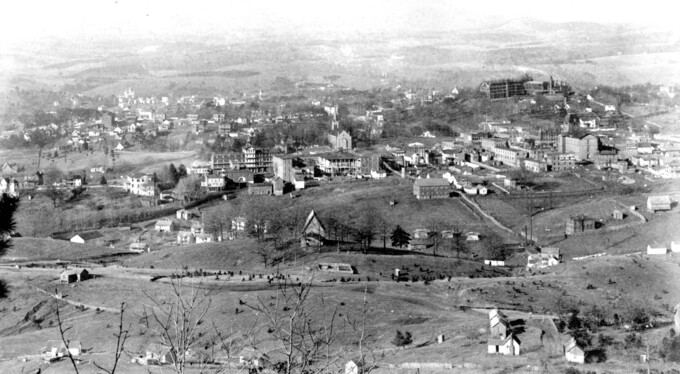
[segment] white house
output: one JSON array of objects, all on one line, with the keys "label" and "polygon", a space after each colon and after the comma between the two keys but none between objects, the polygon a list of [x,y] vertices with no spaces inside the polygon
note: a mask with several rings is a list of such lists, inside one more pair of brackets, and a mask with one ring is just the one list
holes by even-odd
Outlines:
[{"label": "white house", "polygon": [[160,232],[169,232],[173,231],[174,227],[174,222],[170,219],[161,219],[156,222],[155,226],[155,230],[159,231]]},{"label": "white house", "polygon": [[177,244],[182,245],[189,244],[194,242],[194,236],[191,232],[187,231],[179,231],[177,234]]},{"label": "white house", "polygon": [[195,242],[198,244],[204,243],[208,243],[213,242],[213,236],[212,234],[208,234],[202,233],[204,234],[196,234],[195,237]]},{"label": "white house", "polygon": [[91,231],[93,232],[89,232],[77,234],[70,239],[70,242],[75,243],[82,244],[93,241],[98,238],[102,237],[102,235],[97,231]]},{"label": "white house", "polygon": [[146,174],[135,173],[126,177],[125,185],[125,189],[129,192],[136,195],[145,196],[155,196],[155,185],[153,181],[153,176]]},{"label": "white house", "polygon": [[147,243],[141,242],[134,242],[132,243],[131,243],[129,248],[130,252],[141,253],[149,251],[149,247]]},{"label": "white house", "polygon": [[119,142],[117,146],[114,149],[117,151],[123,151],[124,149],[123,145]]},{"label": "white house", "polygon": [[564,346],[565,357],[568,362],[572,362],[577,363],[584,364],[585,360],[585,353],[582,348],[578,345],[572,336]]},{"label": "white house", "polygon": [[487,344],[488,346],[488,353],[491,354],[510,355],[512,356],[520,354],[520,345],[521,343],[517,337],[512,333],[510,333],[503,339],[489,339]]}]

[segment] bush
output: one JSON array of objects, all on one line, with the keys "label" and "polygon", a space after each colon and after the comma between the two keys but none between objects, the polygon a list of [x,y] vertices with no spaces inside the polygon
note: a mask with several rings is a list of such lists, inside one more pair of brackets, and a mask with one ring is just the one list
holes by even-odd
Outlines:
[{"label": "bush", "polygon": [[631,333],[625,336],[624,343],[626,348],[637,348],[642,347],[642,341],[640,335],[636,333]]},{"label": "bush", "polygon": [[392,341],[393,344],[398,347],[402,347],[411,344],[413,341],[411,333],[409,331],[405,331],[403,334],[399,329],[398,331],[397,329],[395,338]]}]

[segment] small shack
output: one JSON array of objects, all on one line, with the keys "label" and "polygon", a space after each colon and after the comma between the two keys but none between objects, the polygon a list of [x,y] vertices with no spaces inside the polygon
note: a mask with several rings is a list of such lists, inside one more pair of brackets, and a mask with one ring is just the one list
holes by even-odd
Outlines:
[{"label": "small shack", "polygon": [[647,251],[647,255],[666,255],[668,252],[668,248],[664,247],[652,247],[649,245],[648,244]]},{"label": "small shack", "polygon": [[624,219],[624,215],[622,211],[617,209],[615,209],[612,214],[613,219],[616,220],[622,220]]},{"label": "small shack", "polygon": [[86,280],[90,278],[89,272],[85,269],[70,269],[60,272],[60,282],[72,283],[76,282],[80,282]]},{"label": "small shack", "polygon": [[564,345],[564,349],[565,357],[568,362],[572,362],[581,364],[585,364],[585,353],[581,347],[577,343],[573,337],[570,337]]},{"label": "small shack", "polygon": [[80,233],[70,238],[70,242],[81,244],[89,243],[96,240],[97,239],[102,237],[103,235],[97,231],[92,231],[90,232]]}]

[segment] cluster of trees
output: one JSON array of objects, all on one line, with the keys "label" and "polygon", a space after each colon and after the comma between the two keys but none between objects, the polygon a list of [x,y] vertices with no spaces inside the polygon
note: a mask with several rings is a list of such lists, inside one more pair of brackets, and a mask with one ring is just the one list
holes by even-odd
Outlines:
[{"label": "cluster of trees", "polygon": [[172,162],[170,164],[162,168],[160,172],[155,172],[153,176],[158,188],[161,190],[165,190],[174,188],[180,181],[183,178],[187,177],[188,173],[186,167],[181,163],[177,168]]}]

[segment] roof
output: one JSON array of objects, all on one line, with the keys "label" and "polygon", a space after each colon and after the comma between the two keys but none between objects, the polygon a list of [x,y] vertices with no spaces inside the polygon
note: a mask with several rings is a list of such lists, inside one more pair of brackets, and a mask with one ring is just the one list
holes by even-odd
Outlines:
[{"label": "roof", "polygon": [[543,247],[545,248],[541,248],[541,254],[550,255],[554,255],[559,256],[560,254],[560,249],[556,247]]},{"label": "roof", "polygon": [[[44,350],[50,350],[53,348],[61,349],[66,347],[63,341],[59,340],[48,340],[45,344],[45,346],[41,349]],[[81,349],[82,346],[80,341],[69,341],[68,344],[70,349]]]},{"label": "roof", "polygon": [[74,269],[68,269],[61,272],[60,274],[73,274],[78,275],[76,274],[81,274],[88,271],[85,269],[80,268],[76,268]]},{"label": "roof", "polygon": [[314,210],[312,210],[308,216],[303,227],[302,232],[306,232],[305,231],[309,225],[313,220],[316,220],[318,225],[320,226],[323,231],[325,231],[325,228],[321,221],[318,218]]},{"label": "roof", "polygon": [[421,179],[423,178],[419,179],[416,179],[414,185],[419,186],[449,186],[449,181],[444,178],[429,178]]},{"label": "roof", "polygon": [[671,203],[670,197],[667,195],[660,195],[658,196],[649,196],[648,199],[648,203],[654,205],[670,205]]},{"label": "roof", "polygon": [[157,227],[159,225],[161,226],[170,225],[174,222],[172,220],[168,219],[161,219],[156,222]]},{"label": "roof", "polygon": [[488,339],[488,345],[505,345],[508,341],[513,340],[517,341],[518,344],[522,343],[521,342],[513,333],[509,333],[504,339]]},{"label": "roof", "polygon": [[134,242],[130,244],[130,248],[145,248],[149,245],[147,243],[143,242]]},{"label": "roof", "polygon": [[88,232],[77,234],[73,237],[77,236],[86,241],[102,237],[103,235],[97,231],[90,231],[92,232]]}]

